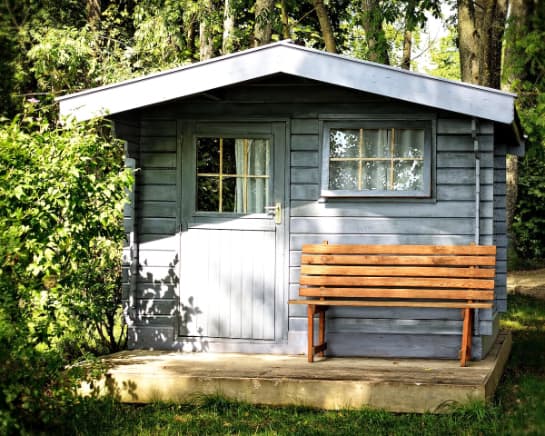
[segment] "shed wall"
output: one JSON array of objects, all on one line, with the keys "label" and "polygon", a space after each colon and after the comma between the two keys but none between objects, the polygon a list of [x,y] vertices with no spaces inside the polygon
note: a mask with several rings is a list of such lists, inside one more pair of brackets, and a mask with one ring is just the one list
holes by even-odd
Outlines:
[{"label": "shed wall", "polygon": [[507,254],[508,244],[506,214],[506,160],[507,146],[504,144],[496,143],[494,151],[494,242],[497,247],[497,266],[496,285],[495,289],[496,295],[496,307],[499,313],[507,311],[507,288],[506,284],[507,278]]},{"label": "shed wall", "polygon": [[[140,248],[138,283],[136,291],[136,313],[130,335],[130,347],[176,347],[178,288],[178,217],[180,193],[178,144],[182,125],[186,119],[247,121],[288,120],[290,172],[286,176],[290,183],[289,226],[289,298],[297,298],[301,248],[304,243],[319,243],[326,239],[331,243],[416,244],[466,244],[473,241],[475,230],[475,159],[471,134],[471,119],[393,100],[310,82],[292,84],[288,82],[248,84],[218,90],[208,97],[196,97],[134,113],[134,136],[140,139],[137,155],[141,170],[137,177],[136,202]],[[343,119],[427,119],[432,121],[435,155],[432,199],[340,199],[320,200],[322,126],[324,121]],[[330,354],[343,355],[367,355],[457,358],[460,344],[461,318],[457,310],[382,308],[335,308],[329,311],[328,333]],[[479,122],[481,169],[480,244],[499,244],[498,260],[504,261],[506,241],[502,239],[505,220],[502,216],[505,201],[501,199],[502,160],[505,151],[494,149],[493,123]],[[306,318],[303,306],[290,306],[287,322],[289,327],[288,343],[274,348],[280,352],[305,351]],[[482,337],[495,335],[497,323],[495,311],[481,310],[474,343],[474,357],[481,358],[486,342]],[[498,277],[498,309],[505,310],[505,272],[503,268]]]}]

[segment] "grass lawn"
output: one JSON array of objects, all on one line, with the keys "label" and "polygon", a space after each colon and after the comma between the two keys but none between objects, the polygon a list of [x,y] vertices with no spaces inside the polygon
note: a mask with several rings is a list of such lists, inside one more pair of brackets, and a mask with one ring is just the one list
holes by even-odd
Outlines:
[{"label": "grass lawn", "polygon": [[487,405],[476,404],[460,409],[449,415],[413,414],[396,414],[370,410],[320,411],[298,407],[261,407],[227,401],[221,398],[204,398],[198,403],[177,405],[167,404],[155,404],[143,406],[133,406],[120,404],[107,400],[88,400],[64,413],[61,424],[52,429],[55,434],[95,435],[100,434],[123,435],[200,435],[208,434],[319,435],[345,434],[350,435],[471,435],[522,434],[545,435],[545,300],[515,294],[509,299],[510,311],[503,318],[503,328],[512,330],[514,343],[510,360],[493,404]]}]

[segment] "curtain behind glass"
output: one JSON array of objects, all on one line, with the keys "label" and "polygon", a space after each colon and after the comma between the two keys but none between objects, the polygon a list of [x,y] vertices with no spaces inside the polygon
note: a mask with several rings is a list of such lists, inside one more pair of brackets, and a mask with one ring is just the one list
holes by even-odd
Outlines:
[{"label": "curtain behind glass", "polygon": [[236,182],[235,212],[240,213],[264,213],[265,206],[269,205],[269,182],[270,170],[269,166],[270,154],[269,140],[265,139],[235,139],[235,146],[236,172],[237,175]]},{"label": "curtain behind glass", "polygon": [[408,160],[396,161],[394,167],[394,190],[402,191],[423,190],[423,167],[424,147],[424,130],[416,129],[397,129],[396,132],[394,157],[399,158],[409,158]]},{"label": "curtain behind glass", "polygon": [[[363,158],[383,158],[387,159],[391,157],[390,146],[390,129],[364,129],[362,133],[363,137]],[[376,190],[380,191],[387,190],[389,185],[389,160],[382,161],[378,160],[372,161],[363,161],[362,190]]]}]

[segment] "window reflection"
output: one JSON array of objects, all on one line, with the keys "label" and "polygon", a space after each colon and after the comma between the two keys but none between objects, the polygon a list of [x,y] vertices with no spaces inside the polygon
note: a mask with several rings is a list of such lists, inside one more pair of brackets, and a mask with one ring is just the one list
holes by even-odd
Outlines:
[{"label": "window reflection", "polygon": [[329,189],[334,190],[361,191],[420,191],[424,189],[424,148],[425,144],[424,129],[331,129],[329,137]]}]

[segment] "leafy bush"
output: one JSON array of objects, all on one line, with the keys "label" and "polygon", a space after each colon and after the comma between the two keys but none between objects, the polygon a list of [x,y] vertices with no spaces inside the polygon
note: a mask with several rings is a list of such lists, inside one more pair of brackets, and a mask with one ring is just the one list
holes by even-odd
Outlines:
[{"label": "leafy bush", "polygon": [[507,30],[507,37],[510,42],[509,50],[513,53],[509,58],[509,63],[504,66],[504,73],[511,83],[511,88],[519,95],[517,106],[526,137],[526,154],[519,166],[519,174],[518,199],[512,229],[515,240],[515,246],[518,256],[533,265],[539,265],[545,258],[545,99],[545,77],[543,73],[543,59],[545,55],[545,47],[542,42],[545,37],[545,4],[539,2],[529,17],[523,21],[514,17]]},{"label": "leafy bush", "polygon": [[62,372],[64,363],[81,355],[97,344],[110,351],[119,347],[120,339],[113,334],[121,304],[120,273],[121,251],[124,238],[122,223],[124,200],[132,178],[123,167],[123,146],[111,138],[108,127],[104,122],[78,124],[68,128],[52,126],[37,112],[32,110],[25,115],[0,125],[0,408],[0,432],[15,430],[30,418],[45,423],[54,418],[59,403],[73,401],[74,382],[69,372]]},{"label": "leafy bush", "polygon": [[545,172],[545,154],[542,147],[536,146],[528,150],[524,159],[519,167],[519,186],[518,184],[519,196],[512,228],[516,241],[516,251],[519,256],[526,259],[533,259],[535,264],[536,259],[545,259],[545,180],[544,176]]},{"label": "leafy bush", "polygon": [[[534,95],[539,94],[531,102],[533,106],[521,108],[520,114],[527,137],[527,147],[526,154],[519,167],[518,199],[512,229],[515,236],[517,253],[523,258],[545,260],[545,141],[545,96],[532,89]],[[534,85],[522,84],[525,88],[534,88]]]}]

